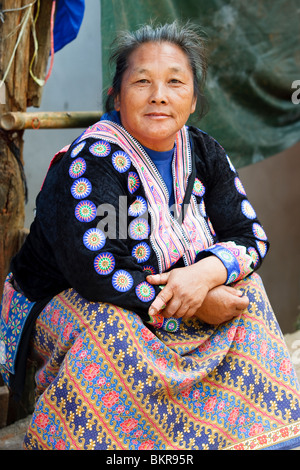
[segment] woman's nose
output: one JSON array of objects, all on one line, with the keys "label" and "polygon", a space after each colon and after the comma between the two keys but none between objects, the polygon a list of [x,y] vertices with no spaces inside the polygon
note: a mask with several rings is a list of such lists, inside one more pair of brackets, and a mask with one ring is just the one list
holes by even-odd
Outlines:
[{"label": "woman's nose", "polygon": [[150,97],[150,101],[151,103],[155,103],[166,104],[168,101],[167,91],[165,85],[160,83],[155,83],[157,84],[153,84]]}]

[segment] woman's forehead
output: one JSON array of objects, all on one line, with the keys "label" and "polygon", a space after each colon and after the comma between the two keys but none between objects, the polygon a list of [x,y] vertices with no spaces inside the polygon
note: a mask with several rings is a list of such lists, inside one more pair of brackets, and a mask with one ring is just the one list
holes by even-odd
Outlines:
[{"label": "woman's forehead", "polygon": [[155,63],[162,62],[165,68],[167,68],[174,72],[185,70],[187,66],[190,66],[189,59],[185,53],[178,45],[168,42],[147,42],[137,47],[128,57],[128,64],[134,72],[141,73],[149,71]]}]

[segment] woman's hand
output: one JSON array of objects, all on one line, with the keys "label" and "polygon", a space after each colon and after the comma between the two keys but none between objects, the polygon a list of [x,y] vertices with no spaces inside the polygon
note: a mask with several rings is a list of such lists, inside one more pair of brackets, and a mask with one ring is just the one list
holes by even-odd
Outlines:
[{"label": "woman's hand", "polygon": [[227,276],[227,272],[225,267],[221,261],[215,256],[210,256],[192,265],[182,268],[177,268],[169,272],[155,275],[147,276],[147,281],[152,284],[160,285],[164,285],[162,290],[153,302],[149,309],[149,314],[154,315],[162,311],[163,315],[167,318],[171,317],[187,319],[197,314],[209,291],[215,287],[225,283]]},{"label": "woman's hand", "polygon": [[230,320],[235,317],[240,315],[243,311],[249,305],[249,301],[248,297],[244,295],[242,291],[229,286],[221,285],[223,286],[218,286],[209,291],[201,306],[196,313],[195,316],[202,321],[212,325],[217,325]]}]

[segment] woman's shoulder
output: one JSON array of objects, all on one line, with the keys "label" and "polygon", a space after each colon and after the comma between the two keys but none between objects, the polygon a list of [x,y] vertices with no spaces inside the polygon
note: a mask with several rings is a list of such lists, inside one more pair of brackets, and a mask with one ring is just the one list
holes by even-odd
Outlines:
[{"label": "woman's shoulder", "polygon": [[194,126],[188,126],[188,130],[193,142],[196,146],[201,146],[203,150],[205,150],[208,152],[219,152],[217,151],[225,152],[225,151],[220,143],[212,136],[206,132]]},{"label": "woman's shoulder", "polygon": [[191,142],[196,161],[196,165],[200,168],[202,167],[205,172],[213,173],[218,166],[227,165],[228,158],[224,149],[220,143],[213,137],[199,128],[190,125],[188,129],[189,133]]}]

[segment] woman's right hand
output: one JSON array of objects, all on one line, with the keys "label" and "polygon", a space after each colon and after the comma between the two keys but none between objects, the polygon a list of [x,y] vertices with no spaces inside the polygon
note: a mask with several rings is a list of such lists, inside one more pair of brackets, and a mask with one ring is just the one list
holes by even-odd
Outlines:
[{"label": "woman's right hand", "polygon": [[195,316],[204,322],[213,325],[218,325],[230,320],[235,317],[240,315],[249,304],[249,298],[243,294],[243,292],[230,286],[220,285],[210,290],[206,296],[202,304],[196,313]]}]

